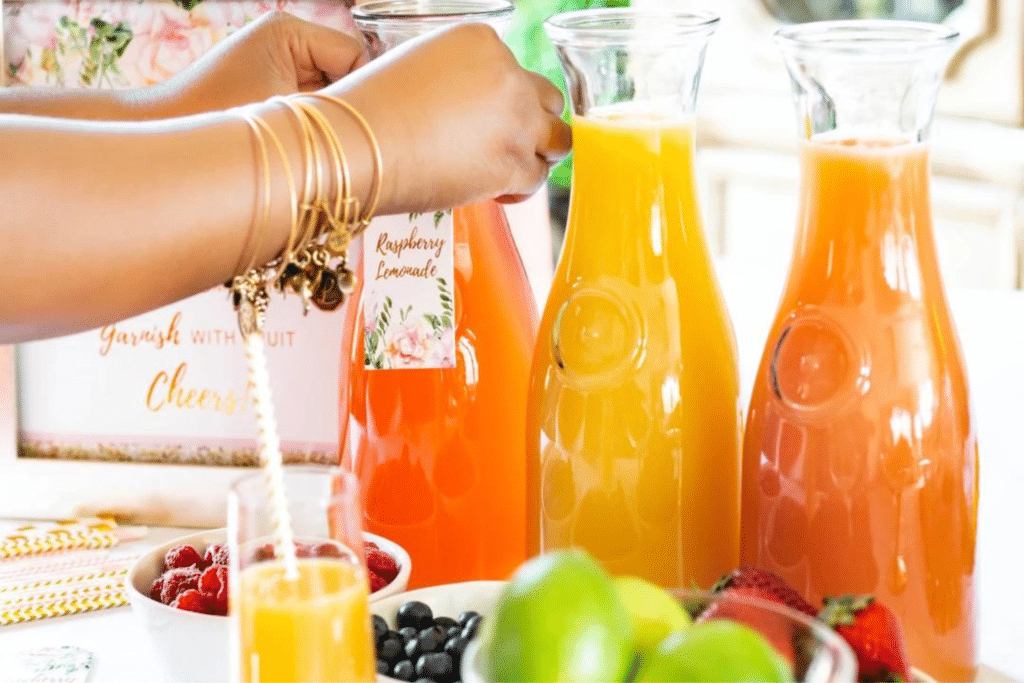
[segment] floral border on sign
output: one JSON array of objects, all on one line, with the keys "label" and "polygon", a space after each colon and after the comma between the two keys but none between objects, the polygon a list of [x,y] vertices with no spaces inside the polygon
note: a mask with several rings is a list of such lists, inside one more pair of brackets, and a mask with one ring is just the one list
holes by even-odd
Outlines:
[{"label": "floral border on sign", "polygon": [[336,0],[6,0],[3,7],[5,39],[4,63],[12,85],[107,88],[122,88],[152,85],[161,82],[185,69],[223,38],[269,11],[284,10],[304,19],[351,32],[355,30],[348,8],[351,2]]}]

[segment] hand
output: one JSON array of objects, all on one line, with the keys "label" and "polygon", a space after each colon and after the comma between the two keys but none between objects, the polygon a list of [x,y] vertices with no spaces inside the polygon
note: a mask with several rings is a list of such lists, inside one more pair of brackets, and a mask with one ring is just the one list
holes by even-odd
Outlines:
[{"label": "hand", "polygon": [[571,150],[571,129],[560,119],[565,101],[556,87],[541,76],[522,69],[491,27],[481,24],[463,24],[405,43],[324,91],[344,99],[361,112],[378,138],[385,165],[379,213],[397,213],[449,207],[491,198],[507,202],[519,201],[533,193],[546,179],[551,167]]},{"label": "hand", "polygon": [[192,66],[159,86],[176,116],[226,109],[265,100],[273,96],[318,90],[340,79],[368,61],[361,38],[297,18],[284,12],[270,12],[224,39]]}]

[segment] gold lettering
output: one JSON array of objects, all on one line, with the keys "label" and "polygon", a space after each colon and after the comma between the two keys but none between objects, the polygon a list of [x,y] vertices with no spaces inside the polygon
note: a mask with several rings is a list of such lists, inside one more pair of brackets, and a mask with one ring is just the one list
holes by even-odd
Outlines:
[{"label": "gold lettering", "polygon": [[147,393],[146,404],[148,409],[154,412],[157,412],[162,409],[166,402],[162,400],[158,403],[154,403],[154,394],[160,384],[168,382],[168,376],[166,372],[160,370],[151,383]]},{"label": "gold lettering", "polygon": [[[176,368],[172,375],[162,370],[157,373],[149,386],[146,396],[146,406],[150,411],[158,412],[166,408],[175,408],[187,410],[205,410],[231,415],[240,410],[244,410],[246,404],[244,400],[240,402],[235,392],[229,388],[225,393],[209,388],[187,386],[186,381],[188,368],[187,363],[182,362]],[[248,386],[244,395],[248,396],[249,391]]]},{"label": "gold lettering", "polygon": [[180,346],[180,325],[182,314],[179,310],[172,316],[166,329],[155,328],[144,330],[123,330],[114,325],[103,327],[100,332],[100,356],[107,356],[114,345],[130,347],[136,347],[142,345],[149,345],[159,350],[168,345]]}]

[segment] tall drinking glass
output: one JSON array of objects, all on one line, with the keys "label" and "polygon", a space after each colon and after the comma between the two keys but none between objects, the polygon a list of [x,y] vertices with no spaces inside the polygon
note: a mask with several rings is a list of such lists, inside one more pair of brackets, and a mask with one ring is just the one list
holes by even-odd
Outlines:
[{"label": "tall drinking glass", "polygon": [[233,487],[229,499],[228,533],[231,563],[230,602],[233,680],[245,683],[275,683],[374,682],[376,674],[368,604],[368,587],[360,524],[360,501],[355,477],[335,467],[285,467],[285,490],[297,551],[297,576],[289,576],[283,558],[275,556],[274,533],[276,517],[266,477],[262,472],[246,477]]},{"label": "tall drinking glass", "polygon": [[783,29],[776,35],[792,80],[801,134],[801,212],[789,277],[753,388],[744,446],[742,560],[777,572],[811,600],[842,593],[872,593],[901,619],[912,664],[943,681],[973,681],[976,665],[974,577],[978,490],[978,453],[963,357],[943,288],[932,227],[928,137],[937,95],[957,33],[944,26],[907,22],[861,21],[808,24]]}]

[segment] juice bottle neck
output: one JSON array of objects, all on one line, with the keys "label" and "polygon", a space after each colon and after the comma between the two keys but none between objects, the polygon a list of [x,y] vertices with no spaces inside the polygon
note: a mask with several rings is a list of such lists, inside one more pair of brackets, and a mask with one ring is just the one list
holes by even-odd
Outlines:
[{"label": "juice bottle neck", "polygon": [[898,144],[838,141],[805,143],[801,153],[802,169],[801,212],[790,280],[792,285],[818,285],[817,290],[831,292],[830,296],[856,298],[868,290],[898,292],[917,300],[941,291],[931,221],[927,146],[920,143]]},{"label": "juice bottle neck", "polygon": [[705,249],[703,229],[697,205],[693,163],[694,145],[692,124],[687,121],[672,123],[655,122],[638,117],[607,120],[577,117],[574,127],[574,164],[571,200],[563,258],[599,263],[611,268],[640,263],[653,267],[670,259],[682,249]]}]

